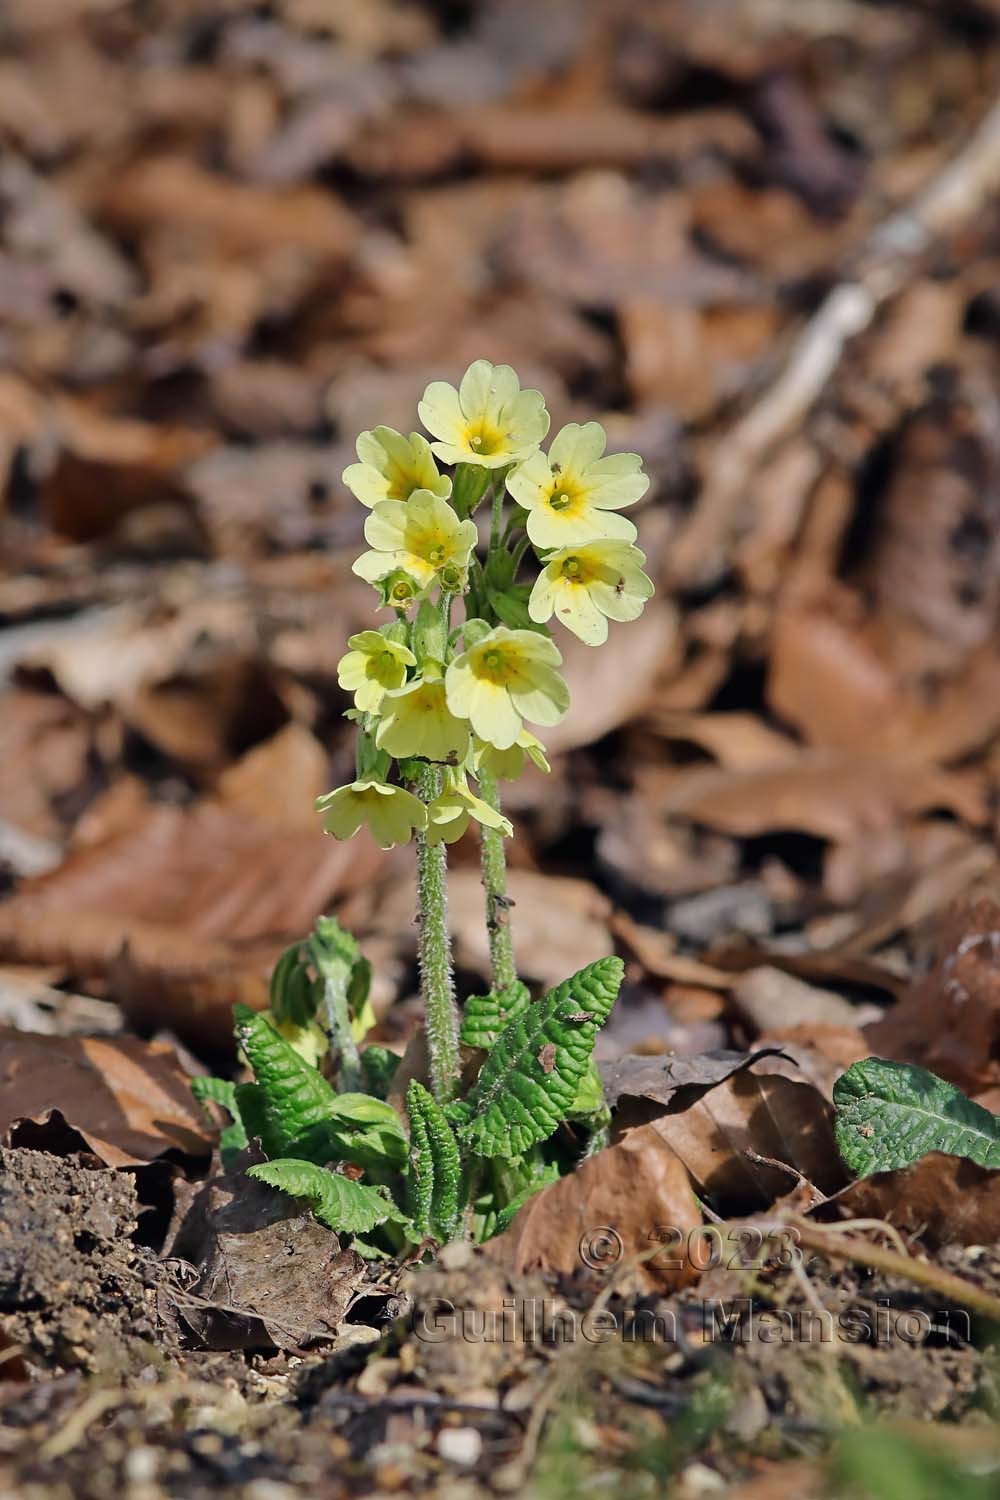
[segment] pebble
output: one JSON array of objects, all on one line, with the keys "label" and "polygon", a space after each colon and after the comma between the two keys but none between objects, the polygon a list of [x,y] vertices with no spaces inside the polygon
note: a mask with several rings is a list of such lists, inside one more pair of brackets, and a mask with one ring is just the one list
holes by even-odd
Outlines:
[{"label": "pebble", "polygon": [[437,1451],[442,1458],[451,1463],[464,1466],[473,1466],[481,1456],[483,1443],[481,1433],[474,1428],[468,1427],[442,1429],[437,1438]]}]

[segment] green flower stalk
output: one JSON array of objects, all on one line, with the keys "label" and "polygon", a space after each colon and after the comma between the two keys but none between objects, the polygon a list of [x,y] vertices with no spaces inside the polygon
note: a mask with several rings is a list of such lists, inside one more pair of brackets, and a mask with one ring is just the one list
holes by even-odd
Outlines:
[{"label": "green flower stalk", "polygon": [[[455,1000],[447,910],[447,862],[446,847],[443,841],[431,842],[425,830],[417,834],[418,952],[433,1093],[440,1104],[453,1098],[460,1071],[458,1018]],[[425,765],[418,773],[418,792],[425,806],[432,804],[442,793],[443,772],[438,766]]]},{"label": "green flower stalk", "polygon": [[[486,896],[486,921],[491,964],[492,989],[501,992],[510,989],[518,979],[508,912],[511,904],[507,895],[506,860],[502,836],[498,831],[483,826],[481,836],[481,862],[483,883]],[[483,800],[500,814],[500,796],[497,781],[487,772],[480,768],[479,785]]]}]

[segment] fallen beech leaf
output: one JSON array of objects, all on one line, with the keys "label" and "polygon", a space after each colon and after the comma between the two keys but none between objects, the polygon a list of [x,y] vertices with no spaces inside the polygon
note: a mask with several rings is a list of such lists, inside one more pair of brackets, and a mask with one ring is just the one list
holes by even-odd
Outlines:
[{"label": "fallen beech leaf", "polygon": [[931,1153],[905,1169],[875,1174],[853,1183],[835,1197],[835,1206],[847,1218],[873,1218],[890,1222],[906,1235],[918,1235],[932,1250],[946,1244],[989,1245],[1000,1241],[1000,1171],[981,1167],[972,1161],[940,1153]]},{"label": "fallen beech leaf", "polygon": [[172,1149],[203,1158],[211,1153],[212,1131],[190,1092],[189,1081],[172,1046],[128,1037],[59,1037],[17,1032],[0,1029],[0,1131],[9,1143],[11,1129],[21,1121],[46,1122],[57,1111],[103,1161],[116,1167],[147,1163]]},{"label": "fallen beech leaf", "polygon": [[869,1004],[856,1004],[832,990],[821,989],[771,965],[748,970],[732,983],[732,997],[739,1009],[758,1031],[771,1033],[777,1028],[787,1028],[810,1024],[822,1027],[855,1027],[862,1026],[881,1017],[883,1008]]},{"label": "fallen beech leaf", "polygon": [[970,1093],[1000,1081],[1000,906],[992,898],[953,906],[941,925],[932,969],[912,986],[883,1018],[864,1029],[871,1052],[897,1061],[916,1063]]},{"label": "fallen beech leaf", "polygon": [[262,254],[286,247],[299,253],[340,259],[354,248],[359,225],[331,192],[308,186],[285,190],[256,188],[207,171],[182,156],[147,157],[130,170],[108,177],[103,209],[112,222],[126,230],[147,233],[154,226],[184,225],[186,235],[199,231],[235,254]]},{"label": "fallen beech leaf", "polygon": [[86,772],[86,759],[91,736],[87,724],[76,708],[56,695],[11,690],[4,695],[0,724],[0,817],[22,832],[44,839],[60,839],[64,830],[56,811],[57,801],[82,783]]},{"label": "fallen beech leaf", "polygon": [[814,1085],[779,1075],[743,1070],[705,1094],[687,1110],[661,1115],[651,1124],[682,1159],[691,1176],[720,1212],[739,1212],[767,1206],[789,1188],[790,1176],[778,1168],[752,1160],[748,1153],[786,1164],[798,1174],[828,1193],[843,1185],[844,1172],[837,1154],[831,1127],[831,1107]]},{"label": "fallen beech leaf", "polygon": [[52,874],[24,882],[15,897],[0,907],[0,961],[61,964],[72,974],[113,978],[116,997],[128,1015],[141,1025],[170,1025],[186,1039],[222,1047],[231,1045],[231,1005],[237,1000],[263,1006],[271,964],[286,943],[305,934],[317,915],[354,890],[365,892],[384,859],[367,836],[342,844],[313,829],[283,828],[207,802],[189,810],[151,805],[130,825],[76,851]]},{"label": "fallen beech leaf", "polygon": [[550,752],[559,753],[597,740],[634,716],[650,698],[658,672],[673,643],[678,626],[675,608],[664,600],[652,602],[627,631],[613,629],[606,645],[599,652],[568,635],[561,635],[558,643],[564,659],[563,673],[570,688],[572,711],[556,726],[544,732],[544,741]]},{"label": "fallen beech leaf", "polygon": [[653,1058],[641,1055],[627,1055],[611,1062],[598,1064],[607,1103],[615,1107],[623,1098],[642,1099],[677,1108],[686,1108],[704,1093],[768,1056],[777,1054],[777,1049],[771,1048],[748,1053],[722,1049],[691,1058],[681,1057]]},{"label": "fallen beech leaf", "polygon": [[[675,1153],[651,1125],[631,1131],[624,1139],[582,1162],[574,1172],[534,1195],[519,1211],[507,1231],[485,1244],[484,1254],[516,1273],[537,1269],[569,1275],[597,1262],[610,1270],[617,1262],[637,1259],[656,1250],[658,1233],[668,1228],[685,1237],[703,1223],[686,1171]],[[668,1291],[692,1282],[698,1275],[688,1260],[678,1253],[679,1265],[668,1264],[674,1253],[663,1250],[638,1267],[637,1273],[644,1285]]]},{"label": "fallen beech leaf", "polygon": [[749,713],[726,713],[688,714],[676,712],[658,712],[653,709],[653,716],[657,729],[669,740],[688,740],[704,749],[723,767],[730,770],[753,770],[793,763],[802,755],[801,745],[769,726],[761,719]]},{"label": "fallen beech leaf", "polygon": [[290,723],[270,739],[250,750],[223,773],[216,784],[216,797],[225,806],[263,821],[289,827],[316,827],[315,799],[329,788],[329,756],[317,739],[302,725]]},{"label": "fallen beech leaf", "polygon": [[[199,672],[181,671],[162,680],[142,684],[121,708],[126,723],[192,776],[210,780],[249,739],[265,738],[287,721],[287,711],[276,690],[272,673],[264,662],[225,652],[218,662]],[[313,800],[305,788],[301,804],[311,813]]]},{"label": "fallen beech leaf", "polygon": [[843,1026],[811,1023],[806,1025],[784,1027],[764,1032],[757,1040],[761,1047],[779,1047],[783,1055],[796,1063],[804,1078],[812,1082],[827,1100],[831,1100],[833,1086],[840,1074],[855,1062],[870,1055],[871,1049],[862,1031],[855,1026]]},{"label": "fallen beech leaf", "polygon": [[[692,1059],[670,1059],[665,1063],[633,1058],[611,1091],[619,1097],[615,1128],[621,1139],[628,1139],[636,1127],[655,1129],[685,1164],[693,1181],[720,1212],[738,1214],[771,1205],[787,1189],[794,1174],[830,1193],[845,1180],[832,1133],[832,1108],[813,1084],[799,1080],[797,1067],[773,1048],[743,1057],[725,1053]],[[789,1173],[769,1162],[787,1164]]]},{"label": "fallen beech leaf", "polygon": [[945,806],[962,819],[980,825],[986,818],[985,789],[981,777],[946,773],[931,766],[909,765],[818,751],[804,753],[796,765],[742,771],[699,769],[676,776],[660,795],[660,811],[671,816],[681,815],[745,839],[773,830],[797,830],[834,840],[849,840],[862,828],[889,833],[902,816]]},{"label": "fallen beech leaf", "polygon": [[[550,987],[596,959],[611,954],[614,946],[608,926],[610,903],[594,885],[586,881],[523,870],[508,871],[508,891],[513,904],[510,915],[518,967],[524,976]],[[459,869],[448,872],[449,921],[458,966],[485,976],[489,974],[489,951],[483,913],[485,900],[479,870]],[[414,926],[415,898],[410,876],[398,882],[387,897],[379,901],[371,931],[390,936],[396,943],[416,952],[416,930]]]},{"label": "fallen beech leaf", "polygon": [[178,1302],[183,1318],[206,1346],[217,1349],[276,1347],[286,1349],[331,1339],[355,1294],[368,1275],[364,1261],[354,1250],[341,1250],[338,1238],[286,1196],[245,1175],[243,1159],[238,1168],[205,1182],[193,1199],[171,1245],[171,1252],[201,1267],[201,1277]]},{"label": "fallen beech leaf", "polygon": [[775,620],[767,692],[769,704],[781,718],[798,727],[813,746],[854,753],[860,744],[871,757],[883,756],[907,763],[934,764],[955,760],[990,740],[1000,725],[1000,659],[992,642],[970,653],[957,673],[941,684],[929,702],[925,685],[919,679],[909,687],[899,678],[884,644],[858,618],[860,604],[856,597],[839,589],[805,604],[792,602],[778,612]]}]

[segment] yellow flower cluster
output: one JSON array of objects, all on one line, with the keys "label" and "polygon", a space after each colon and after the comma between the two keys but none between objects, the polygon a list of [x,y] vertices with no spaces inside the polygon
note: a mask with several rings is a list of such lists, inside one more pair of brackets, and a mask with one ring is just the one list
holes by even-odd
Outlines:
[{"label": "yellow flower cluster", "polygon": [[[407,841],[415,830],[431,843],[454,842],[473,821],[509,836],[512,825],[470,787],[468,778],[513,779],[529,761],[547,772],[544,747],[525,725],[553,726],[567,713],[570,693],[559,671],[563,661],[546,625],[553,617],[590,646],[606,640],[609,621],[635,620],[653,591],[631,521],[620,513],[643,496],[648,486],[638,454],[605,454],[606,436],[598,422],[566,424],[542,453],[550,422],[541,392],[523,389],[513,368],[478,360],[468,368],[457,389],[439,380],[428,385],[417,411],[432,440],[380,426],[358,436],[357,461],[344,471],[344,484],[369,511],[363,530],[368,548],[355,562],[354,572],[377,588],[381,605],[395,611],[393,623],[353,635],[338,670],[338,683],[354,700],[351,715],[361,723],[357,779],[319,799],[326,831],[345,839],[366,825],[383,848]],[[402,781],[413,781],[415,761],[445,766],[441,793],[427,803],[388,779],[395,760]],[[493,525],[485,563],[476,554],[482,537],[471,512],[491,490]],[[532,586],[515,582],[518,567],[530,543],[542,566]],[[501,529],[506,497],[516,502],[505,533]],[[451,621],[456,600],[464,601],[465,621]],[[455,466],[451,477],[438,464]]]}]

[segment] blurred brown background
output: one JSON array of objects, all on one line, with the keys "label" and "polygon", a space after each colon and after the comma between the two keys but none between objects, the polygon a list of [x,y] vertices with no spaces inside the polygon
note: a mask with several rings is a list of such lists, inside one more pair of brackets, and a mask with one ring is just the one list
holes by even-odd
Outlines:
[{"label": "blurred brown background", "polygon": [[[0,871],[2,1018],[31,1029],[120,1017],[209,1046],[225,1037],[233,998],[262,1002],[270,958],[330,903],[367,939],[386,1036],[401,1036],[414,1018],[410,856],[322,838],[311,800],[350,772],[353,749],[334,670],[348,632],[372,621],[370,593],[349,575],[365,515],[339,483],[358,430],[382,421],[409,431],[422,387],[480,357],[513,363],[561,421],[598,416],[617,447],[640,450],[655,481],[637,519],[659,599],[599,652],[565,642],[575,707],[550,739],[555,768],[514,788],[515,939],[527,978],[553,980],[615,944],[629,960],[629,988],[610,1045],[693,1048],[770,1033],[805,1017],[791,974],[828,989],[827,1025],[888,1001],[920,955],[923,925],[951,898],[992,878],[1000,770],[1000,501],[996,380],[1000,311],[999,123],[991,123],[1000,67],[1000,5],[849,0],[441,0],[440,4],[379,0],[6,0],[0,18]],[[475,849],[457,850],[452,907],[463,984],[484,972]]]}]

